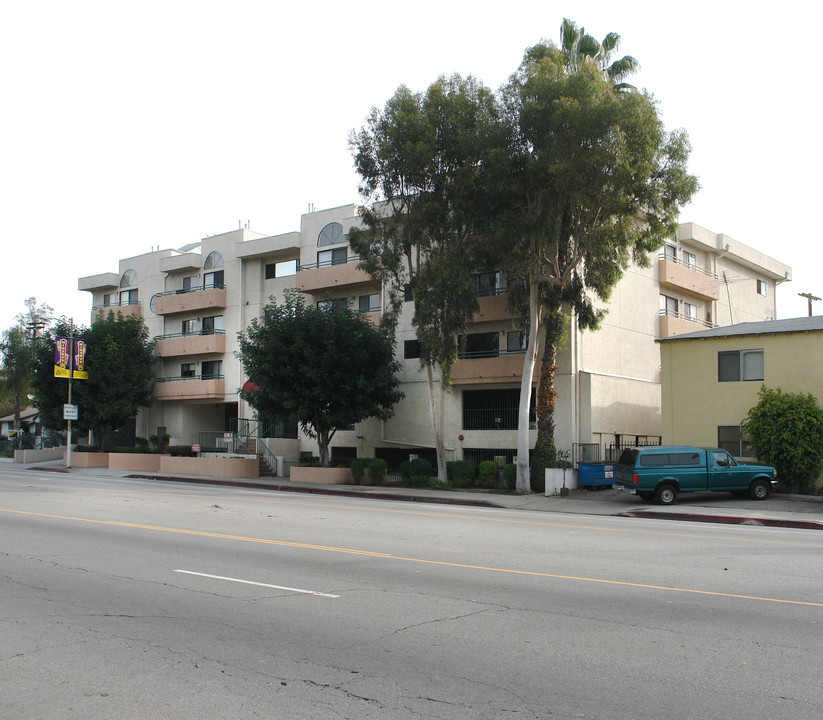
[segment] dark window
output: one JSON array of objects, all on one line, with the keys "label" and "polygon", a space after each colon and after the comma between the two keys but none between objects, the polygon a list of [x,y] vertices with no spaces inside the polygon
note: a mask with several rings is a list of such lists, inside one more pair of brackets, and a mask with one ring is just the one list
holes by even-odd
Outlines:
[{"label": "dark window", "polygon": [[349,460],[357,458],[357,447],[333,447],[330,448],[331,454],[331,459],[334,464],[342,460]]},{"label": "dark window", "polygon": [[659,297],[659,306],[660,314],[677,316],[679,309],[679,300],[662,294]]},{"label": "dark window", "polygon": [[495,357],[499,355],[499,334],[496,332],[488,332],[486,333],[475,333],[466,335],[462,339],[461,345],[463,349],[459,354],[459,358],[472,358]]},{"label": "dark window", "polygon": [[359,312],[378,312],[380,309],[380,295],[378,294],[359,295]]},{"label": "dark window", "polygon": [[195,363],[185,363],[181,365],[181,377],[195,377]]},{"label": "dark window", "polygon": [[195,332],[195,320],[190,319],[181,321],[181,333],[185,335],[186,334],[190,334]]},{"label": "dark window", "polygon": [[404,359],[415,359],[420,358],[421,352],[421,344],[419,340],[416,339],[404,341]]},{"label": "dark window", "polygon": [[718,351],[718,382],[753,381],[762,381],[764,377],[764,350],[741,350],[737,351]]},{"label": "dark window", "polygon": [[202,379],[219,379],[222,375],[222,361],[204,361],[201,365],[201,375]]},{"label": "dark window", "polygon": [[475,289],[478,296],[486,296],[499,294],[500,286],[500,272],[495,271],[493,272],[482,273],[474,275],[474,279]]},{"label": "dark window", "polygon": [[187,276],[182,278],[182,289],[185,291],[189,291],[195,288],[197,284],[198,276]]},{"label": "dark window", "polygon": [[507,352],[524,352],[527,348],[527,337],[526,333],[515,331],[509,331],[507,334]]},{"label": "dark window", "polygon": [[330,250],[319,251],[317,254],[317,262],[318,266],[324,266],[342,264],[346,263],[347,259],[347,247],[341,247]]},{"label": "dark window", "polygon": [[640,466],[647,467],[693,466],[698,466],[700,463],[700,457],[698,453],[690,453],[646,453],[640,455]]},{"label": "dark window", "polygon": [[[463,430],[512,430],[518,428],[518,420],[520,389],[504,389],[502,390],[467,390],[462,392],[463,418]],[[529,423],[531,427],[535,421],[533,397],[530,407]]]},{"label": "dark window", "polygon": [[345,310],[348,308],[348,298],[334,298],[332,299],[326,299],[317,302],[317,307],[324,310],[337,312]]},{"label": "dark window", "polygon": [[623,450],[619,458],[618,463],[625,466],[634,467],[636,463],[638,454],[638,450],[634,448],[628,448]]},{"label": "dark window", "polygon": [[738,424],[733,426],[718,426],[718,447],[725,450],[735,457],[751,457],[753,454],[750,441],[744,437],[741,429]]},{"label": "dark window", "polygon": [[765,297],[767,293],[766,285],[765,281],[759,280],[759,278],[756,282],[757,293],[760,295]]},{"label": "dark window", "polygon": [[103,306],[108,308],[111,304],[112,293],[108,293],[103,295]]},{"label": "dark window", "polygon": [[210,316],[202,318],[201,334],[205,335],[223,332],[223,316]]},{"label": "dark window", "polygon": [[265,264],[265,279],[274,279],[276,276],[276,263]]},{"label": "dark window", "polygon": [[413,292],[411,284],[404,284],[404,302],[409,302],[413,301]]},{"label": "dark window", "polygon": [[297,260],[289,260],[275,263],[270,263],[265,265],[265,279],[271,279],[289,276],[296,274],[297,268]]},{"label": "dark window", "polygon": [[135,289],[131,290],[120,291],[119,300],[121,306],[134,305],[138,305],[138,290]]},{"label": "dark window", "polygon": [[675,466],[696,466],[700,464],[700,457],[698,453],[672,453],[669,457],[669,464]]},{"label": "dark window", "polygon": [[204,283],[203,285],[204,289],[217,288],[224,288],[224,270],[219,270],[214,272],[204,273]]}]

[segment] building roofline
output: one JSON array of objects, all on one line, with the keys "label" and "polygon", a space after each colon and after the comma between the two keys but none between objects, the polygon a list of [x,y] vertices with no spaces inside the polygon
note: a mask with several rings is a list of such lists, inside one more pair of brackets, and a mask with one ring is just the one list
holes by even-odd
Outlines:
[{"label": "building roofline", "polygon": [[675,341],[707,339],[754,335],[823,331],[823,316],[814,316],[810,317],[804,317],[741,323],[663,338],[656,339],[659,343]]}]

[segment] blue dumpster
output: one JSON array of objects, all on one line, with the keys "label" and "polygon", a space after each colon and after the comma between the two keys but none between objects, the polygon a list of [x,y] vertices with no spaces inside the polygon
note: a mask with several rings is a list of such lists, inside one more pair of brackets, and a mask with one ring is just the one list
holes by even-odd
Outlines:
[{"label": "blue dumpster", "polygon": [[602,462],[578,463],[578,483],[581,488],[603,489],[612,486],[614,475],[614,463],[611,461],[600,461]]}]

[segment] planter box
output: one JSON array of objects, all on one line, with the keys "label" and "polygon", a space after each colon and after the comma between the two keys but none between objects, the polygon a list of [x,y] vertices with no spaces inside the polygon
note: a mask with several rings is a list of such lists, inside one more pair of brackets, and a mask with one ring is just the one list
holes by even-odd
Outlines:
[{"label": "planter box", "polygon": [[14,450],[14,462],[23,464],[62,459],[66,450],[65,446],[64,447],[52,448],[36,450],[32,449]]},{"label": "planter box", "polygon": [[147,453],[110,453],[108,467],[111,469],[144,472],[159,472],[163,455]]},{"label": "planter box", "polygon": [[259,478],[259,464],[256,456],[252,458],[216,457],[195,458],[191,457],[176,457],[164,455],[161,457],[159,471],[165,474],[182,474],[209,477],[236,478]]},{"label": "planter box", "polygon": [[[71,455],[72,467],[83,468],[108,467],[109,457],[109,453],[93,453],[73,451]],[[63,454],[63,462],[66,463],[66,451]]]},{"label": "planter box", "polygon": [[354,480],[350,470],[347,468],[333,468],[311,467],[292,466],[290,473],[290,480],[295,482],[325,484],[354,484]]}]

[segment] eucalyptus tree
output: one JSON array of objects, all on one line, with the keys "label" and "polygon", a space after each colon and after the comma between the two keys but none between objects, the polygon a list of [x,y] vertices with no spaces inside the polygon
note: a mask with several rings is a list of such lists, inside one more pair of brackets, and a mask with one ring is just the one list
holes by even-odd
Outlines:
[{"label": "eucalyptus tree", "polygon": [[571,307],[580,328],[597,328],[603,313],[594,306],[593,296],[605,301],[629,264],[648,265],[648,254],[658,248],[676,230],[678,210],[696,192],[697,180],[686,171],[690,148],[685,131],[666,133],[652,97],[644,92],[622,92],[597,63],[580,60],[589,50],[580,38],[576,57],[548,42],[527,49],[522,64],[503,90],[509,116],[516,124],[516,136],[510,147],[510,209],[498,226],[507,274],[521,281],[528,295],[530,326],[521,387],[518,445],[517,490],[528,493],[528,418],[533,373],[537,356],[542,319],[545,323],[545,348],[538,390],[538,442],[535,449],[552,447],[554,438],[554,382],[556,349]]},{"label": "eucalyptus tree", "polygon": [[24,402],[32,384],[34,375],[35,345],[27,339],[23,328],[17,326],[5,330],[0,341],[0,395],[9,399],[13,405],[14,429],[19,432],[21,423],[21,409],[28,402]]},{"label": "eucalyptus tree", "polygon": [[420,361],[427,375],[430,411],[439,479],[446,480],[443,428],[445,392],[458,351],[458,335],[465,330],[478,306],[472,276],[476,245],[485,232],[489,213],[478,190],[494,173],[495,163],[505,161],[505,124],[501,123],[496,95],[472,77],[441,77],[420,94],[401,85],[382,110],[373,108],[364,127],[350,135],[350,146],[361,181],[360,192],[365,204],[360,213],[363,227],[350,231],[349,242],[361,259],[360,267],[383,284],[391,300],[386,322],[396,325],[405,293],[410,294],[414,304],[413,322],[420,346]]}]

